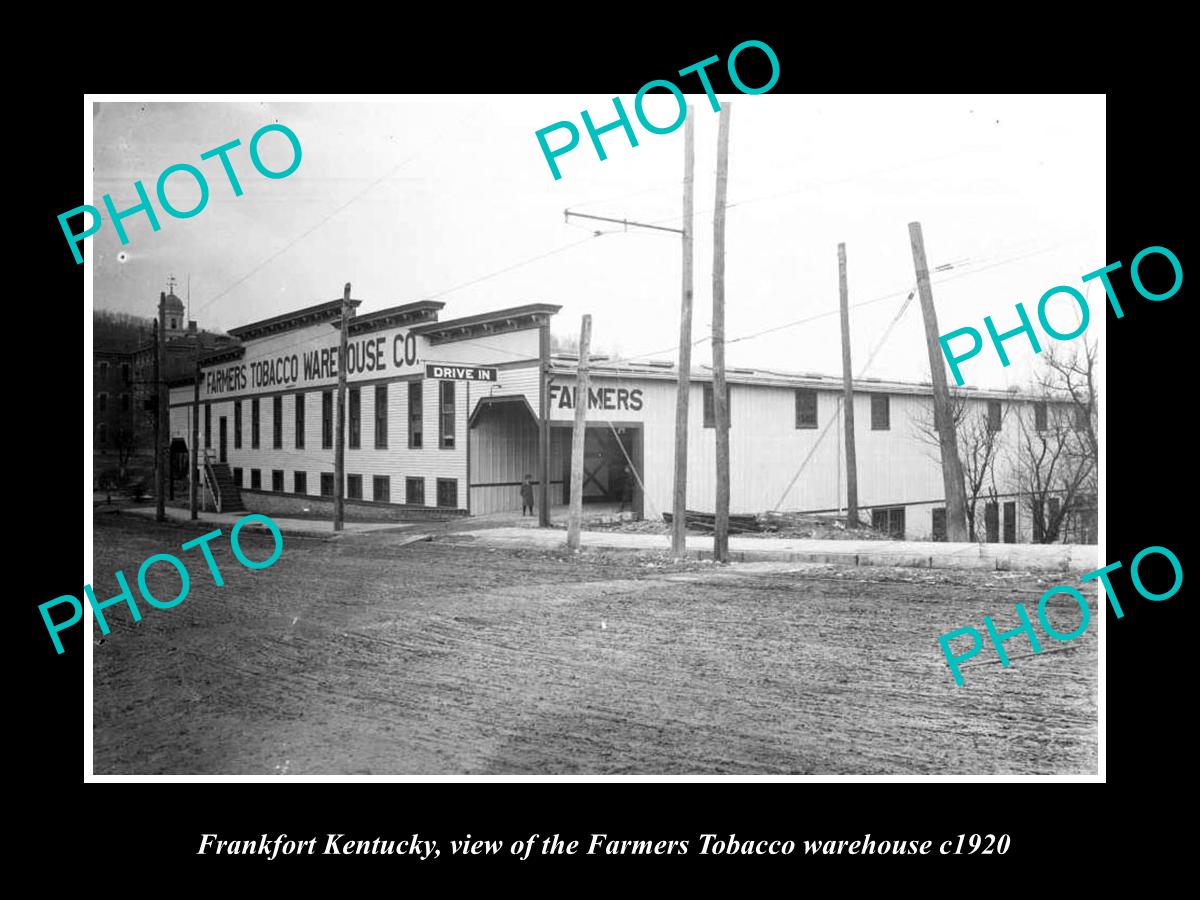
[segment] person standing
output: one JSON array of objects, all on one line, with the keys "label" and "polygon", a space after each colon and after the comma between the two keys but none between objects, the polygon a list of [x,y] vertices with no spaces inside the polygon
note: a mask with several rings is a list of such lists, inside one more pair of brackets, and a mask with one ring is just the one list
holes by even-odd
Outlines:
[{"label": "person standing", "polygon": [[520,490],[522,502],[522,516],[526,515],[526,511],[532,516],[534,512],[534,495],[533,486],[530,474],[525,474]]}]

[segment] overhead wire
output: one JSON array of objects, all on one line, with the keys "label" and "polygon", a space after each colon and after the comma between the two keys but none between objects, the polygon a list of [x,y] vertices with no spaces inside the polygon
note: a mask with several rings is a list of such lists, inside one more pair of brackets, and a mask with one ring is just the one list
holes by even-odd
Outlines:
[{"label": "overhead wire", "polygon": [[[795,473],[771,511],[776,511],[780,508],[795,484],[815,454],[822,441],[838,418],[838,414],[842,407],[842,398],[839,394],[835,407],[834,413],[814,442],[807,455],[801,462]],[[875,358],[910,305],[918,288],[913,287],[893,319],[861,368],[857,378],[862,380]]]},{"label": "overhead wire", "polygon": [[362,197],[379,184],[388,179],[403,167],[430,150],[451,132],[459,132],[474,118],[482,113],[482,109],[476,109],[466,116],[453,127],[445,129],[430,142],[379,177],[371,181],[363,188],[320,220],[253,267],[244,275],[226,288],[199,306],[196,311],[197,315],[217,300],[225,296],[284,253]]}]

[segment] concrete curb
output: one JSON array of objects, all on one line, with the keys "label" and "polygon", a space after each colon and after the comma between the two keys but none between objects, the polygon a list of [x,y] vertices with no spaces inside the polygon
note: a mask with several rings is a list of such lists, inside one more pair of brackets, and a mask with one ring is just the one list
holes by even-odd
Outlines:
[{"label": "concrete curb", "polygon": [[[768,562],[813,563],[852,566],[899,566],[938,569],[965,569],[1043,572],[1085,572],[1098,568],[1097,547],[1090,545],[1049,545],[871,541],[796,541],[757,538],[743,541],[737,547],[732,540],[728,559],[735,562]],[[549,550],[562,549],[561,533],[551,537],[540,531],[497,528],[471,531],[471,545]],[[581,536],[584,549],[623,552],[667,552],[667,545],[660,535],[644,535],[641,541],[633,535],[586,532]],[[713,554],[710,547],[690,547],[685,554],[690,558],[711,561]]]}]

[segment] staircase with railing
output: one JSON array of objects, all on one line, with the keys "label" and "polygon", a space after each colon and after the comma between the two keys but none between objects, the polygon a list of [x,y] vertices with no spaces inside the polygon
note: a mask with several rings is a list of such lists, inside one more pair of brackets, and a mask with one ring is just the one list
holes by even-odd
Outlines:
[{"label": "staircase with railing", "polygon": [[234,482],[230,468],[227,463],[218,462],[216,452],[210,448],[204,451],[202,469],[204,486],[213,501],[217,512],[230,512],[245,511],[239,488]]}]

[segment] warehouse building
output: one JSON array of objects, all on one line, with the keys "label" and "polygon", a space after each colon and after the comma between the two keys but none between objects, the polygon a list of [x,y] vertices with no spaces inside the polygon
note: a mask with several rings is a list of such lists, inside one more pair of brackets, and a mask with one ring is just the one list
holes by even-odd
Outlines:
[{"label": "warehouse building", "polygon": [[[522,476],[539,481],[544,440],[550,505],[569,502],[571,437],[576,401],[576,358],[550,354],[550,323],[559,306],[532,303],[459,319],[441,320],[442,302],[421,301],[352,317],[348,330],[345,495],[350,505],[477,515],[519,510]],[[245,502],[332,498],[340,299],[228,330],[241,343],[204,357],[200,382],[199,445],[247,497]],[[760,513],[770,509],[835,514],[846,502],[840,377],[733,368],[727,374],[730,415],[731,513]],[[656,518],[671,508],[677,375],[671,361],[627,362],[592,359],[587,408],[583,500],[589,504],[628,501],[636,515]],[[930,440],[931,386],[865,379],[854,385],[860,515],[878,528],[909,539],[938,538],[946,531],[940,460]],[[1013,392],[968,391],[964,396],[968,414],[985,417],[997,443],[994,468],[979,504],[979,539],[1028,542],[1038,527],[1019,491],[1020,435],[1047,429],[1046,401]],[[702,367],[693,372],[690,399],[688,508],[712,511],[715,465],[711,371]],[[172,388],[172,438],[190,443],[193,386],[190,380]]]},{"label": "warehouse building", "polygon": [[[507,453],[508,467],[491,465],[484,482],[471,463],[481,458],[472,441],[492,424],[504,429],[503,416],[479,416],[520,403],[532,414],[541,408],[539,372],[548,355],[550,318],[560,307],[535,303],[455,320],[439,321],[442,302],[421,301],[352,317],[347,334],[345,496],[350,503],[467,513],[500,510],[509,494],[515,498],[527,462],[522,448],[502,446],[489,439],[485,459],[494,452]],[[199,447],[218,465],[226,466],[234,487],[250,494],[245,505],[255,507],[254,493],[322,500],[333,496],[335,404],[342,300],[335,300],[229,330],[239,345],[206,355],[200,366]],[[190,445],[194,382],[189,378],[176,381],[171,388],[171,434]],[[500,470],[511,491],[494,483]]]}]

